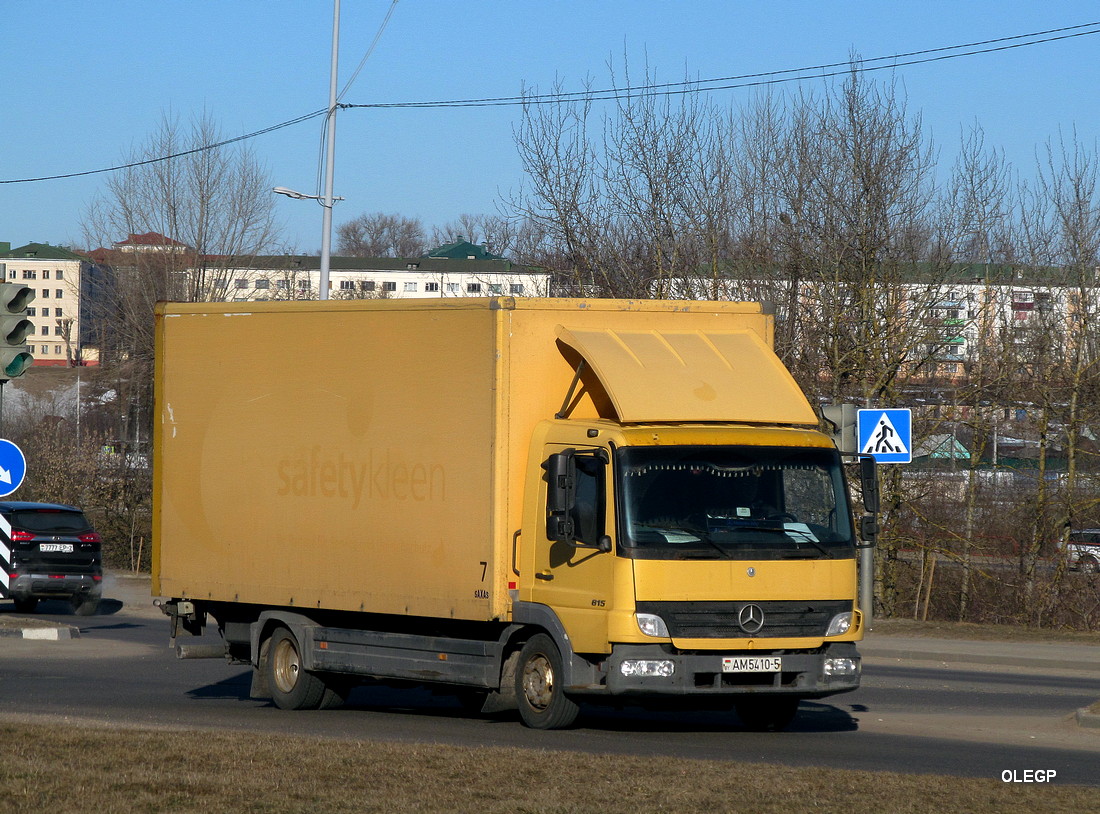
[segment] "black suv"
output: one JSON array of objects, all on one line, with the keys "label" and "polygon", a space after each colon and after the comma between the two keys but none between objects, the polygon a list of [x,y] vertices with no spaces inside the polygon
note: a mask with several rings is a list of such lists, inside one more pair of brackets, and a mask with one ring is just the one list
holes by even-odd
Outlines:
[{"label": "black suv", "polygon": [[102,586],[101,539],[78,507],[57,504],[4,501],[0,503],[0,543],[11,543],[7,587],[0,580],[0,595],[11,597],[18,612],[33,612],[40,599],[69,599],[78,615],[93,615],[98,607]]}]

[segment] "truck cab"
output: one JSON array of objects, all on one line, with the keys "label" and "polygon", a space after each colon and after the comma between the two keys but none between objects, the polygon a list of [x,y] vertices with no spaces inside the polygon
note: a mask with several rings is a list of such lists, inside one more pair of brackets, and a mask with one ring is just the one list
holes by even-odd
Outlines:
[{"label": "truck cab", "polygon": [[[840,455],[827,437],[815,431],[773,427],[692,425],[623,427],[607,421],[579,422],[547,421],[537,428],[532,454],[544,461],[527,485],[534,496],[524,528],[535,531],[536,541],[525,546],[521,571],[533,575],[520,591],[517,613],[537,615],[535,608],[553,609],[571,649],[590,662],[602,662],[599,693],[735,698],[742,716],[777,727],[792,715],[798,698],[821,697],[858,687],[860,663],[854,642],[863,636],[862,616],[855,606],[857,546]],[[593,677],[584,670],[572,693],[583,694]]]}]

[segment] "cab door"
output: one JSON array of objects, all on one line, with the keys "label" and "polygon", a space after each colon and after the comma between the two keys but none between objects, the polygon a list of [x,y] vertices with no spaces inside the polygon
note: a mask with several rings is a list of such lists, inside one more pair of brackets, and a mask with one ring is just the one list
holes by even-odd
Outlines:
[{"label": "cab door", "polygon": [[[607,621],[613,598],[614,546],[611,536],[613,507],[609,451],[603,447],[545,444],[542,459],[543,475],[538,499],[540,519],[528,526],[535,536],[531,590],[531,601],[549,606],[557,615],[570,637],[575,652],[609,653]],[[572,478],[572,483],[563,483],[562,478]]]}]

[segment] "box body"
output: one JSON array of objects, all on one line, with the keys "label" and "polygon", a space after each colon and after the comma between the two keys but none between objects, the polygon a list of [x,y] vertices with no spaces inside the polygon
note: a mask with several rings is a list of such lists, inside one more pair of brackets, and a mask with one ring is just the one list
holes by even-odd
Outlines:
[{"label": "box body", "polygon": [[[770,348],[773,320],[758,304],[506,299],[354,300],[260,303],[164,304],[158,307],[154,481],[154,594],[179,598],[484,621],[508,619],[517,579],[515,551],[522,543],[523,494],[529,450],[533,427],[560,410],[578,368],[577,356],[559,337],[606,331],[748,330]],[[571,416],[615,418],[614,409],[596,388],[580,387]]]}]

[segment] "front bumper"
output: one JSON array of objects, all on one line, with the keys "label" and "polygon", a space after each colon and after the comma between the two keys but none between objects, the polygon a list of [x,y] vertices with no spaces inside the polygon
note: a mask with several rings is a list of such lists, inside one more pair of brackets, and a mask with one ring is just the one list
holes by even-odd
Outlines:
[{"label": "front bumper", "polygon": [[68,598],[79,596],[91,597],[101,594],[102,576],[97,574],[57,575],[29,573],[19,575],[10,581],[9,593],[12,597],[23,599],[35,598],[39,599]]},{"label": "front bumper", "polygon": [[[803,698],[817,698],[858,689],[862,662],[854,643],[830,643],[812,652],[796,651],[680,652],[663,645],[616,645],[606,663],[606,689],[610,695],[654,695],[707,697],[732,696],[750,693],[796,695]],[[723,658],[781,657],[780,671],[728,672],[723,671]],[[672,663],[669,675],[625,675],[622,663],[639,661]],[[667,663],[662,669],[668,671]]]}]

